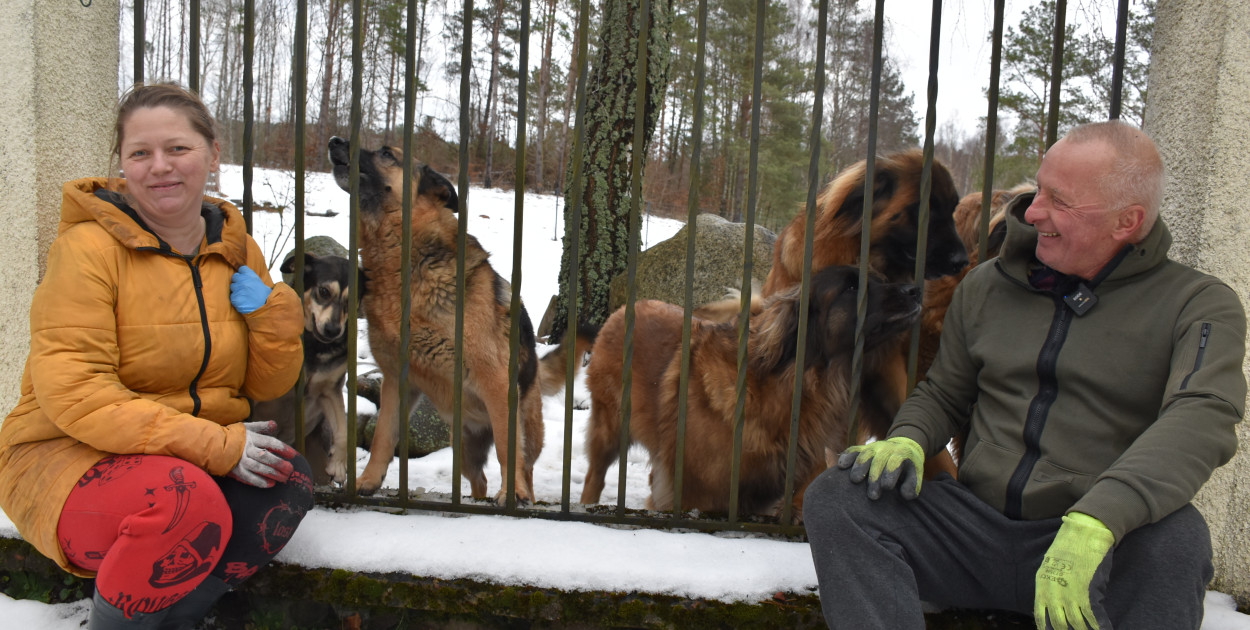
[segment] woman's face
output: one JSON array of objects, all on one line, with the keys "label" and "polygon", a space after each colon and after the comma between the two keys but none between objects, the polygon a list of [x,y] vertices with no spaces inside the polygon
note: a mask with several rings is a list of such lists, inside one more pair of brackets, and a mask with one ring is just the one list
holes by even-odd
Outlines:
[{"label": "woman's face", "polygon": [[139,214],[151,225],[172,225],[198,217],[207,177],[219,167],[219,146],[193,129],[186,115],[174,109],[162,106],[135,110],[124,123],[120,153],[120,164],[126,180],[130,197],[136,203]]}]

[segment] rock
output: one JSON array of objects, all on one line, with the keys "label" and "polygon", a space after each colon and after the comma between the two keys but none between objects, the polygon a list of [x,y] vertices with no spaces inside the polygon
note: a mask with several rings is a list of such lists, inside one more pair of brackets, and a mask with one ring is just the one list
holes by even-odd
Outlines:
[{"label": "rock", "polygon": [[[714,214],[699,214],[696,220],[695,259],[693,282],[694,307],[724,298],[730,291],[741,289],[745,243],[745,224],[730,222]],[[637,299],[656,299],[679,305],[684,304],[687,237],[688,225],[668,239],[640,253],[636,273]],[[761,284],[767,276],[772,262],[772,249],[777,235],[757,224],[754,231],[752,279]],[[610,307],[613,311],[625,303],[627,274],[623,273],[613,279],[610,290]]]},{"label": "rock", "polygon": [[[410,399],[413,403],[413,408],[410,414],[408,457],[421,457],[433,452],[450,446],[450,436],[449,425],[443,421],[427,396],[415,388],[410,390]],[[380,394],[381,371],[375,370],[357,377],[357,394],[378,406]],[[372,438],[376,425],[376,414],[368,414],[358,413],[357,432],[357,446],[367,449],[371,447]],[[395,454],[400,455],[398,445]]]},{"label": "rock", "polygon": [[[304,251],[319,256],[336,256],[348,258],[348,250],[333,238],[328,236],[319,235],[307,238],[304,242]],[[283,281],[289,285],[294,287],[293,274],[283,273]],[[283,259],[284,263],[293,257],[295,250],[293,248],[284,254]]]}]

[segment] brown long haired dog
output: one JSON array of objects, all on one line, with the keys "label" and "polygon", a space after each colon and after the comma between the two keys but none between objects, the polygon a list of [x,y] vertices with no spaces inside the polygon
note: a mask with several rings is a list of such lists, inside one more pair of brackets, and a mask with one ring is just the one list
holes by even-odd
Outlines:
[{"label": "brown long haired dog", "polygon": [[[770,297],[750,324],[739,504],[742,513],[773,513],[783,495],[801,299],[797,286]],[[818,271],[812,278],[798,434],[794,505],[801,516],[803,490],[825,467],[825,446],[845,447],[859,272],[856,267],[836,266]],[[695,321],[692,328],[690,374],[683,480],[683,507],[718,512],[728,511],[736,394],[738,337],[736,324]],[[642,341],[635,346],[632,367],[630,441],[645,446],[651,457],[651,493],[646,507],[659,510],[672,509],[683,309],[674,305],[649,300],[636,303],[635,336]],[[623,359],[624,307],[610,316],[599,334],[586,375],[592,403],[586,443],[589,466],[580,502],[598,503],[608,467],[618,460]],[[868,283],[863,365],[865,374],[872,374],[886,357],[897,353],[896,343],[920,314],[920,295],[915,285],[886,283],[873,278]]]},{"label": "brown long haired dog", "polygon": [[[918,148],[876,158],[872,210],[870,220],[869,268],[891,282],[914,282],[924,153]],[[864,182],[868,167],[865,159],[845,169],[823,189],[816,202],[819,214],[815,220],[811,269],[818,270],[831,265],[853,265],[859,262],[861,234],[863,230]],[[957,273],[968,264],[967,251],[956,230],[953,214],[960,198],[949,172],[940,162],[934,161],[931,169],[930,214],[927,239],[925,278],[932,279]],[[774,247],[772,266],[760,294],[765,297],[799,283],[803,265],[806,212],[800,212],[780,233]]]},{"label": "brown long haired dog", "polygon": [[[518,388],[519,394],[516,444],[505,444],[508,433],[511,287],[488,263],[488,255],[475,238],[468,235],[465,256],[464,328],[462,420],[464,452],[462,474],[469,479],[473,498],[486,498],[487,483],[483,470],[493,442],[502,472],[507,470],[508,452],[515,447],[520,455],[515,458],[516,495],[519,501],[533,500],[532,469],[543,447],[542,383],[564,383],[547,372],[564,374],[565,356],[563,346],[538,360],[532,324],[523,306],[520,314]],[[378,416],[369,462],[358,480],[358,492],[370,495],[380,487],[398,442],[400,419],[408,417],[408,410],[398,409],[399,376],[402,363],[400,336],[403,293],[401,267],[403,156],[397,148],[383,147],[375,151],[359,150],[360,254],[368,279],[368,289],[362,297],[362,307],[367,318],[370,348],[383,375]],[[414,182],[411,213],[412,253],[409,383],[427,395],[446,422],[452,419],[457,285],[457,194],[449,180],[425,166],[420,169]],[[337,185],[348,191],[349,143],[340,137],[329,140],[329,153]],[[580,357],[592,339],[580,335],[576,351]],[[496,500],[505,498],[502,486]]]}]

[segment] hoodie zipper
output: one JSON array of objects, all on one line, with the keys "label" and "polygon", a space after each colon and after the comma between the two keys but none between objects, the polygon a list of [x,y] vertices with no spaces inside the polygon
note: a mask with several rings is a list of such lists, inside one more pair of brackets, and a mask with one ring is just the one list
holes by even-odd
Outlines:
[{"label": "hoodie zipper", "polygon": [[1185,390],[1191,377],[1199,370],[1202,365],[1206,348],[1208,343],[1212,327],[1210,323],[1204,322],[1201,328],[1199,345],[1192,371],[1185,377],[1180,386],[1180,390]]},{"label": "hoodie zipper", "polygon": [[1058,394],[1058,385],[1056,367],[1059,353],[1066,339],[1074,314],[1060,298],[1055,297],[1056,312],[1045,342],[1038,356],[1037,369],[1039,380],[1038,392],[1030,403],[1023,433],[1025,452],[1008,482],[1004,512],[1011,519],[1022,520],[1022,497],[1029,478],[1041,454],[1040,443],[1049,412]]},{"label": "hoodie zipper", "polygon": [[206,371],[211,353],[211,335],[207,315],[202,280],[198,266],[190,259],[184,259],[190,268],[197,299],[205,347],[202,362],[198,372],[189,385],[189,393],[193,402],[193,408],[191,415],[198,416],[201,409],[201,400],[198,394],[198,382]]}]

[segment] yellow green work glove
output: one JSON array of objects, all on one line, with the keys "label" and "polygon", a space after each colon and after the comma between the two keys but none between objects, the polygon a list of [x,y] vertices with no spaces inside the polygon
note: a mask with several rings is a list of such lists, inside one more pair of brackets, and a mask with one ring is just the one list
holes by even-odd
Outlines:
[{"label": "yellow green work glove", "polygon": [[1091,601],[1091,586],[1096,571],[1114,544],[1114,535],[1099,519],[1083,513],[1072,512],[1062,518],[1062,524],[1044,558],[1035,580],[1036,585],[1034,610],[1035,622],[1039,630],[1045,630],[1048,618],[1052,628],[1064,630],[1070,627],[1079,630],[1099,630]]},{"label": "yellow green work glove", "polygon": [[915,499],[919,494],[921,489],[924,452],[918,443],[909,438],[898,436],[860,446],[852,446],[840,455],[837,464],[840,469],[850,468],[851,482],[858,483],[868,480],[867,494],[870,499],[877,500],[885,490],[897,488],[904,499]]}]

